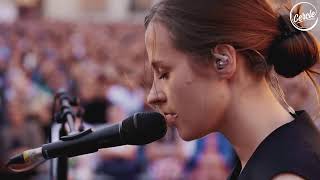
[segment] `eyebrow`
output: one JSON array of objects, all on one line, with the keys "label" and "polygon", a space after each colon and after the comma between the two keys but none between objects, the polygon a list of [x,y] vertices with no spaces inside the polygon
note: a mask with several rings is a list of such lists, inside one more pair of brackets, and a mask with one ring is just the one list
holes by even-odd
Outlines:
[{"label": "eyebrow", "polygon": [[151,64],[154,69],[158,68],[162,66],[165,66],[163,61],[161,60],[152,60]]}]

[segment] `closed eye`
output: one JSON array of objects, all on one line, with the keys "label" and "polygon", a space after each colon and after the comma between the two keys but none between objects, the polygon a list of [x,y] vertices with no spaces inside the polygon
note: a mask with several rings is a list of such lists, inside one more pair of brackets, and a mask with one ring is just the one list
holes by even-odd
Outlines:
[{"label": "closed eye", "polygon": [[159,79],[168,79],[169,75],[169,73],[162,73],[159,77]]}]

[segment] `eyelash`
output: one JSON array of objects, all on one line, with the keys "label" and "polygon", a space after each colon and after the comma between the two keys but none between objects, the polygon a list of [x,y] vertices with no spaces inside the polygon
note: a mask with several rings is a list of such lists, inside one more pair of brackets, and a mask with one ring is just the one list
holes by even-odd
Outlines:
[{"label": "eyelash", "polygon": [[159,77],[159,79],[168,79],[168,73],[162,73]]}]

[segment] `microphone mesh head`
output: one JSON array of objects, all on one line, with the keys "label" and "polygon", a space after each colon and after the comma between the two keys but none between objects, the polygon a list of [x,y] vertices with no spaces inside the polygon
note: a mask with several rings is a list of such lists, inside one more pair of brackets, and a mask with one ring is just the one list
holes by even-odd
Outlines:
[{"label": "microphone mesh head", "polygon": [[165,120],[165,119],[160,113],[154,112],[144,112],[142,113],[137,113],[130,117],[124,120],[122,123],[121,130],[120,128],[121,137],[126,144],[133,145],[142,145],[150,143],[157,140],[161,138],[165,135],[167,130],[167,126]]}]

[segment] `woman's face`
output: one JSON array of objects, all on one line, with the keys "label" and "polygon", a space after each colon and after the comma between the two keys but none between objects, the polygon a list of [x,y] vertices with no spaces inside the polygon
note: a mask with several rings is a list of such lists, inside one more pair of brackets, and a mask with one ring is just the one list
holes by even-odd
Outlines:
[{"label": "woman's face", "polygon": [[228,100],[227,88],[225,81],[221,80],[217,77],[213,67],[202,64],[196,64],[190,55],[182,52],[173,47],[168,31],[162,24],[152,22],[147,28],[145,36],[145,40],[149,62],[153,69],[154,74],[153,83],[147,99],[148,103],[154,107],[159,108],[160,112],[165,116],[168,124],[176,127],[181,137],[185,140],[192,140],[203,136],[218,129],[226,109]]}]

